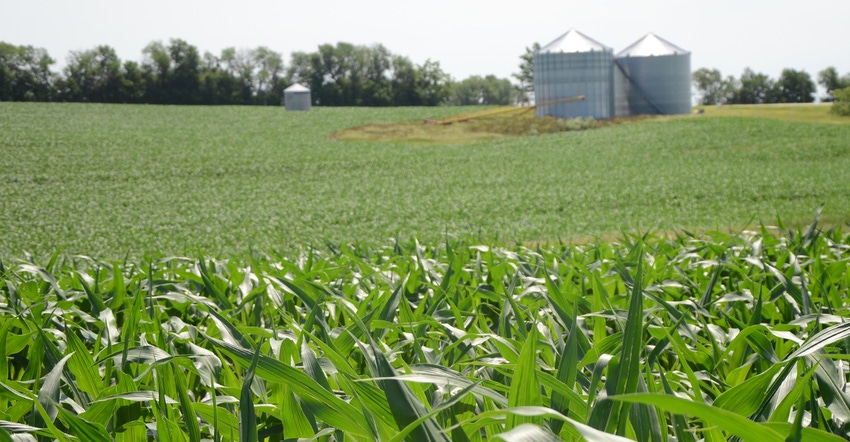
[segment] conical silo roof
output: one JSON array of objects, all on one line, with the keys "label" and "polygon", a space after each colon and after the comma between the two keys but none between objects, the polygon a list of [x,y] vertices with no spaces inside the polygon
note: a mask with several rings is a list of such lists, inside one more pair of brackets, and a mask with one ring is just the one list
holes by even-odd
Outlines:
[{"label": "conical silo roof", "polygon": [[310,92],[310,89],[298,83],[296,83],[284,89],[284,92]]},{"label": "conical silo roof", "polygon": [[586,52],[611,51],[612,49],[574,29],[572,29],[540,49],[538,52],[545,53],[551,53],[560,52],[565,53]]},{"label": "conical silo roof", "polygon": [[617,54],[617,58],[632,57],[662,56],[671,55],[681,55],[691,53],[652,33],[650,33]]}]

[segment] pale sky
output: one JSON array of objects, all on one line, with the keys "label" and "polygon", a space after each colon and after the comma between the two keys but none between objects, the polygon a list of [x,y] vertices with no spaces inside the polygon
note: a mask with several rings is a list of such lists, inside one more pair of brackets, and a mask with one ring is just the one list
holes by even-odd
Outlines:
[{"label": "pale sky", "polygon": [[518,2],[439,0],[413,2],[383,0],[294,2],[263,0],[221,1],[150,0],[129,2],[98,0],[0,0],[0,42],[45,48],[57,62],[54,71],[64,66],[69,51],[91,49],[99,45],[111,45],[122,60],[142,61],[141,51],[150,41],[180,38],[197,47],[201,54],[208,51],[218,55],[225,47],[250,48],[265,46],[283,54],[286,62],[293,51],[315,51],[319,44],[343,41],[355,44],[381,43],[394,53],[407,56],[417,64],[429,58],[440,62],[442,68],[456,79],[489,74],[506,77],[515,72],[524,48],[535,42],[545,45],[573,27],[618,52],[650,32],[692,52],[692,69],[703,67],[717,68],[725,75],[739,77],[745,66],[776,79],[784,67],[807,71],[816,82],[817,73],[828,66],[835,66],[841,74],[850,73],[850,0],[741,0],[689,1],[643,0],[576,1],[530,0]]}]

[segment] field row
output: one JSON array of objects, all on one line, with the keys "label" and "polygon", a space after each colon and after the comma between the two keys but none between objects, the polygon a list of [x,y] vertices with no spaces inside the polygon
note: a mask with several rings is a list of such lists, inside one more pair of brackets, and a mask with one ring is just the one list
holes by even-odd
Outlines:
[{"label": "field row", "polygon": [[72,254],[86,254],[103,258],[142,257],[145,253],[183,254],[201,250],[217,255],[243,254],[248,250],[294,250],[312,244],[362,242],[380,244],[396,237],[434,242],[450,237],[517,242],[551,241],[650,229],[721,228],[766,222],[805,220],[824,204],[824,218],[835,223],[850,220],[850,125],[799,123],[761,119],[691,117],[635,123],[597,129],[460,145],[417,145],[346,142],[326,138],[338,129],[383,121],[421,121],[425,118],[444,118],[458,108],[320,108],[308,113],[289,113],[277,108],[132,106],[112,105],[0,103],[0,257],[20,257],[25,250],[43,257],[60,248]]},{"label": "field row", "polygon": [[507,248],[450,241],[442,246],[399,241],[383,247],[332,246],[291,256],[254,255],[240,260],[174,257],[122,262],[56,253],[51,260],[2,261],[0,272],[0,437],[30,434],[62,441],[77,438],[88,441],[191,440],[448,441],[525,440],[654,441],[721,441],[736,435],[747,441],[838,440],[849,437],[850,407],[847,383],[850,238],[838,229],[823,232],[814,225],[802,231],[762,229],[732,235],[626,238],[621,242]]}]

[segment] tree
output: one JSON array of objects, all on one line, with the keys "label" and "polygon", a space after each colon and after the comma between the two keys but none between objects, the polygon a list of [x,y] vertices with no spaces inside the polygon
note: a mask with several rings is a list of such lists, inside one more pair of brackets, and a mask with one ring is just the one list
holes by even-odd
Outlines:
[{"label": "tree", "polygon": [[55,75],[51,72],[50,66],[56,62],[50,57],[45,49],[31,46],[16,46],[0,41],[0,101],[48,101],[53,98],[55,92],[54,87]]},{"label": "tree", "polygon": [[425,63],[417,68],[417,92],[420,98],[420,105],[433,106],[444,104],[449,97],[451,77],[441,69],[439,62],[427,59]]},{"label": "tree", "polygon": [[729,99],[734,89],[734,79],[730,77],[724,80],[719,70],[715,69],[700,68],[692,74],[692,81],[700,97],[700,104],[705,105],[718,105],[726,103]]},{"label": "tree", "polygon": [[833,114],[845,116],[850,116],[850,86],[845,88],[833,91],[834,93],[835,99],[832,105],[831,110]]},{"label": "tree", "polygon": [[296,52],[292,54],[286,76],[291,83],[301,83],[311,88],[313,105],[336,106],[377,106],[392,105],[399,106],[441,104],[448,98],[450,77],[441,70],[438,63],[428,60],[423,66],[416,66],[406,57],[394,55],[382,45],[364,46],[341,42],[335,45],[325,44],[319,46],[318,51],[310,53]]},{"label": "tree", "polygon": [[774,81],[764,74],[754,72],[748,67],[743,72],[740,79],[736,84],[734,89],[728,101],[729,104],[761,104],[775,101],[774,92]]},{"label": "tree", "polygon": [[267,104],[270,100],[275,102],[275,104],[279,104],[282,98],[282,90],[286,83],[281,81],[284,70],[284,65],[282,55],[271,50],[266,47],[262,46],[251,52],[253,62],[255,66],[254,89],[256,92],[256,104]]},{"label": "tree", "polygon": [[168,52],[171,60],[170,75],[165,83],[167,95],[167,102],[175,104],[198,104],[200,100],[199,68],[201,63],[200,56],[196,47],[181,39],[171,39],[168,48]]},{"label": "tree", "polygon": [[775,86],[775,91],[777,99],[776,102],[783,103],[809,103],[814,101],[815,85],[808,73],[791,69],[784,69]]},{"label": "tree", "polygon": [[144,103],[146,99],[145,95],[146,89],[145,79],[142,71],[138,63],[134,61],[125,61],[122,68],[120,91],[120,95],[122,102],[129,103]]},{"label": "tree", "polygon": [[472,76],[460,82],[453,83],[449,104],[454,105],[476,105],[480,104],[491,105],[507,105],[513,103],[517,91],[513,87],[508,79],[500,79],[493,75],[489,75],[485,77]]},{"label": "tree", "polygon": [[518,92],[518,102],[525,104],[534,102],[534,72],[533,59],[534,53],[538,51],[541,47],[539,43],[535,42],[531,47],[526,47],[525,53],[520,56],[519,72],[511,75],[520,83],[516,88]]},{"label": "tree", "polygon": [[293,52],[290,56],[290,61],[289,66],[286,71],[286,76],[291,83],[298,83],[306,86],[312,89],[315,85],[313,83],[315,74],[311,59],[311,54],[300,52]]},{"label": "tree", "polygon": [[147,102],[151,103],[162,104],[168,103],[167,90],[167,85],[171,72],[171,57],[165,45],[160,41],[155,41],[150,43],[143,49],[142,74],[145,81]]},{"label": "tree", "polygon": [[66,66],[64,70],[65,76],[64,81],[60,82],[60,87],[63,99],[67,101],[112,103],[123,102],[122,92],[123,76],[121,61],[112,47],[101,45],[92,50],[78,51],[73,51],[69,54]]},{"label": "tree", "polygon": [[391,52],[382,45],[377,44],[370,47],[363,53],[364,57],[364,74],[365,78],[364,83],[363,92],[365,99],[364,104],[368,106],[385,106],[391,104],[392,96],[390,78],[390,72],[392,67]]},{"label": "tree", "polygon": [[396,106],[412,106],[419,105],[420,98],[417,92],[416,83],[417,72],[415,66],[409,58],[402,56],[396,55],[391,58],[392,67],[391,82],[392,104]]},{"label": "tree", "polygon": [[850,87],[850,73],[842,77],[838,73],[835,67],[830,66],[818,73],[818,83],[826,89],[827,96],[822,99],[824,101],[833,101],[835,97],[833,92],[841,89]]},{"label": "tree", "polygon": [[222,49],[220,58],[225,72],[230,75],[239,80],[239,87],[234,97],[238,104],[247,104],[252,103],[255,94],[254,85],[254,72],[255,68],[251,51],[247,49],[241,49],[237,50],[233,47]]}]

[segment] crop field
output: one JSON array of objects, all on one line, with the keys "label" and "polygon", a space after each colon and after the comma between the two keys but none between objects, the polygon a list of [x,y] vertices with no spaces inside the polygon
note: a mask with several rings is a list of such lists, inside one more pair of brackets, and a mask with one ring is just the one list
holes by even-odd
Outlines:
[{"label": "crop field", "polygon": [[626,238],[622,241],[535,249],[491,247],[451,241],[440,247],[401,242],[373,248],[350,246],[305,252],[290,259],[260,255],[246,261],[174,257],[134,262],[103,261],[84,256],[55,256],[50,261],[0,265],[0,355],[0,438],[38,436],[47,440],[122,441],[156,440],[502,441],[724,441],[841,441],[850,436],[850,395],[846,392],[850,337],[848,318],[850,238],[837,229],[823,231],[814,226],[797,231],[763,229],[732,235]]},{"label": "crop field", "polygon": [[850,124],[799,123],[769,119],[688,117],[617,125],[604,128],[457,145],[421,145],[353,142],[328,139],[337,130],[373,122],[413,121],[444,117],[458,111],[452,108],[349,109],[323,108],[307,113],[287,113],[278,108],[196,107],[0,103],[0,257],[21,256],[25,250],[45,258],[58,249],[105,258],[142,257],[145,253],[230,255],[248,250],[294,250],[303,246],[366,241],[381,244],[395,237],[432,242],[450,237],[521,243],[556,241],[649,230],[673,231],[684,228],[734,228],[783,220],[789,223],[809,220],[817,208],[825,204],[823,220],[835,224],[850,220]]},{"label": "crop field", "polygon": [[824,121],[807,107],[806,117],[748,108],[746,117],[718,108],[697,116],[630,121],[584,130],[476,141],[425,143],[344,141],[333,137],[343,129],[377,123],[409,125],[458,113],[454,108],[343,109],[322,107],[306,114],[266,108],[0,103],[0,441],[570,441],[838,441],[850,439],[850,234],[850,123]]}]

